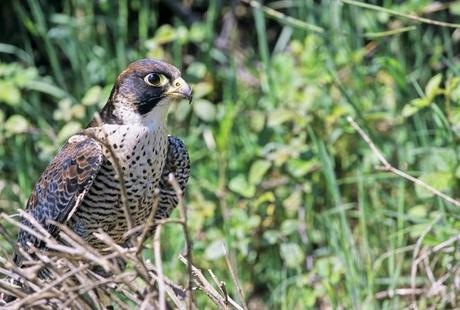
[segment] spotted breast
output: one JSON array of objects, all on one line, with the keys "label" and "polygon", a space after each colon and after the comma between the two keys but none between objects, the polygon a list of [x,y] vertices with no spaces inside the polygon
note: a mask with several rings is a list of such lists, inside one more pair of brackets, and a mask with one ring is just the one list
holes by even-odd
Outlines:
[{"label": "spotted breast", "polygon": [[[95,248],[104,248],[104,244],[91,233],[101,228],[115,241],[121,245],[124,241],[123,234],[127,232],[128,226],[123,204],[123,198],[125,198],[132,222],[134,227],[142,224],[150,213],[154,205],[155,193],[158,188],[164,165],[168,147],[166,130],[163,126],[152,128],[147,126],[111,125],[106,125],[96,130],[95,135],[108,145],[103,147],[104,160],[91,188],[86,195],[80,206],[69,220],[68,225]],[[125,187],[127,196],[122,198],[121,186]],[[120,173],[123,180],[120,182]],[[116,168],[121,169],[119,173]]]}]

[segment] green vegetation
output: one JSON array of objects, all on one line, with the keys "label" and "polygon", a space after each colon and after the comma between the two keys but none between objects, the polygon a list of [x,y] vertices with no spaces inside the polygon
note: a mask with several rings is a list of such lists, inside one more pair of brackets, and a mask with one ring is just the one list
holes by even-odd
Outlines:
[{"label": "green vegetation", "polygon": [[[225,262],[222,241],[226,244],[250,308],[304,309],[326,307],[396,309],[415,303],[420,307],[460,307],[458,241],[454,239],[460,232],[460,215],[458,208],[393,174],[375,169],[379,162],[345,118],[352,115],[392,164],[451,196],[460,197],[460,84],[459,39],[460,29],[407,19],[411,15],[452,23],[460,17],[460,6],[454,2],[371,0],[372,7],[361,7],[348,0],[265,1],[266,9],[254,1],[176,1],[122,0],[117,2],[81,0],[49,1],[1,1],[2,30],[0,34],[0,210],[11,215],[24,205],[35,181],[66,138],[87,124],[107,98],[116,75],[132,60],[148,57],[163,58],[183,69],[185,79],[194,85],[194,104],[181,104],[170,111],[170,132],[186,140],[192,160],[192,176],[186,197],[194,263],[202,269],[212,269],[237,301],[238,295]],[[187,283],[187,270],[177,257],[185,248],[180,226],[166,225],[161,236],[165,274],[183,284]],[[197,304],[203,307],[209,302],[200,292],[195,294]],[[4,223],[14,237],[17,230]]]}]

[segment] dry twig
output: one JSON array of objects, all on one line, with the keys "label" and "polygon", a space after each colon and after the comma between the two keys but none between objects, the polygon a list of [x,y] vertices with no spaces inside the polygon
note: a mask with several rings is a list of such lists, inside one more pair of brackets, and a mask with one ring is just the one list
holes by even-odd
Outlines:
[{"label": "dry twig", "polygon": [[[181,310],[193,309],[192,290],[193,273],[191,240],[187,225],[187,210],[183,201],[183,194],[173,174],[168,177],[178,199],[179,219],[155,219],[158,206],[158,199],[156,199],[146,223],[134,228],[126,198],[126,190],[118,161],[107,139],[99,139],[90,134],[88,135],[106,147],[114,160],[115,169],[121,181],[122,202],[129,230],[125,235],[127,240],[135,236],[140,236],[127,247],[123,247],[118,244],[103,230],[93,234],[107,246],[103,251],[95,249],[64,224],[54,222],[46,223],[56,226],[59,231],[58,236],[53,236],[27,212],[21,212],[22,217],[29,222],[30,226],[22,224],[15,219],[5,214],[0,214],[1,219],[29,233],[38,241],[42,241],[47,249],[37,249],[30,243],[26,249],[18,247],[1,224],[0,235],[21,255],[23,268],[17,267],[10,258],[0,258],[0,274],[12,280],[15,284],[0,280],[0,293],[17,298],[9,303],[1,306],[6,309],[17,309],[25,307],[41,308],[48,307],[62,309],[66,308],[85,309],[104,309],[111,304],[115,304],[121,309],[129,309],[128,300],[142,309],[166,309],[170,306]],[[186,258],[181,256],[181,260],[186,264],[189,277],[187,291],[167,278],[163,271],[161,256],[161,224],[178,224],[182,225],[186,246]],[[218,286],[223,296],[213,289],[203,275],[198,282],[201,286],[206,285],[210,302],[218,307],[224,308],[229,304],[239,310],[244,309],[228,296],[224,283],[220,282]],[[152,247],[155,260],[155,266],[141,255],[147,239],[156,228],[156,232]],[[126,271],[117,263],[121,262],[130,266]],[[46,276],[38,276],[44,271],[46,267]]]},{"label": "dry twig", "polygon": [[460,201],[456,200],[418,179],[392,166],[385,158],[381,152],[369,137],[358,124],[354,121],[352,117],[348,117],[347,120],[355,130],[359,133],[361,137],[366,143],[374,154],[383,165],[380,169],[391,172],[410,181],[419,186],[427,190],[433,194],[458,207],[460,207]]}]

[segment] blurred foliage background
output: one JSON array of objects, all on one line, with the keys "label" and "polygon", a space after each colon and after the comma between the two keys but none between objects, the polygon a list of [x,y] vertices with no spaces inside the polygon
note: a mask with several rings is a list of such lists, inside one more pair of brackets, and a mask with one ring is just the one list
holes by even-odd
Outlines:
[{"label": "blurred foliage background", "polygon": [[[350,0],[291,0],[265,1],[263,7],[256,1],[153,0],[113,1],[68,0],[60,1],[33,0],[21,1],[0,1],[0,211],[12,214],[23,207],[35,181],[65,140],[86,125],[106,101],[116,76],[131,61],[146,57],[161,58],[177,65],[194,88],[194,102],[171,108],[169,131],[185,140],[192,159],[192,175],[186,201],[189,209],[194,261],[202,269],[210,268],[225,282],[233,297],[237,295],[223,256],[222,241],[226,244],[251,309],[360,308],[403,308],[415,303],[420,307],[458,307],[460,283],[458,243],[460,220],[458,209],[405,180],[375,169],[377,159],[345,119],[353,115],[393,164],[453,197],[460,197],[459,139],[460,129],[459,29],[416,22],[378,9],[360,7]],[[372,0],[367,3],[402,13],[448,22],[460,21],[459,1],[397,0]],[[161,237],[166,275],[185,284],[186,270],[176,257],[185,247],[180,227],[169,225]],[[197,294],[197,304],[206,308],[206,298]]]}]

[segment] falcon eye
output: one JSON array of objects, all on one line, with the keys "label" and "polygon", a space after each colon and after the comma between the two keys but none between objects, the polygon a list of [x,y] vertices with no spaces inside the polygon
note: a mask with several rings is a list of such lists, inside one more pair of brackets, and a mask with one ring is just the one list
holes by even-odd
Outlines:
[{"label": "falcon eye", "polygon": [[168,79],[165,75],[157,73],[151,73],[146,76],[145,76],[144,80],[148,85],[156,87],[160,87],[165,85],[169,81]]}]

